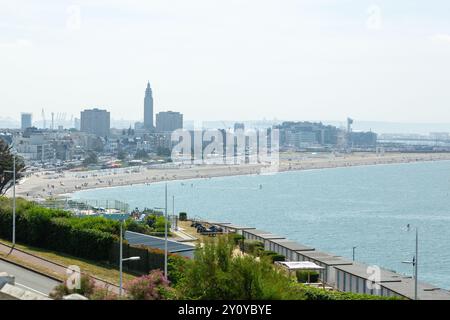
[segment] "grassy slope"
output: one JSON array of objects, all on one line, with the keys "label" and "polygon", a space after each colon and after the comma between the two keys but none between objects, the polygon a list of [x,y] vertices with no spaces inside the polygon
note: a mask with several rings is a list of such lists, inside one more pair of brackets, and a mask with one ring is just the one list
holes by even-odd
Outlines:
[{"label": "grassy slope", "polygon": [[[34,255],[51,261],[65,266],[76,265],[80,267],[81,271],[98,278],[112,283],[118,285],[119,283],[119,274],[118,267],[116,268],[110,265],[103,264],[84,259],[77,258],[69,255],[48,250],[24,245],[16,244],[16,247],[21,250]],[[0,253],[3,258],[19,263],[41,272],[55,277],[61,280],[65,280],[58,274],[56,274],[52,271],[42,267],[31,264],[30,263],[11,256],[7,257],[4,253]],[[136,275],[125,272],[123,274],[123,278],[125,282],[133,279]],[[2,239],[1,241],[6,244],[11,245],[10,242]]]}]

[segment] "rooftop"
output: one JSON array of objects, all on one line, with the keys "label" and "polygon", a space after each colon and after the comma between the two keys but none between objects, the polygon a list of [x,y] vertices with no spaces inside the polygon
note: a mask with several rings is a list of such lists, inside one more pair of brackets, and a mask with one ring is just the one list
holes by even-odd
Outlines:
[{"label": "rooftop", "polygon": [[332,266],[343,265],[349,265],[353,264],[353,262],[349,260],[345,259],[340,256],[337,256],[329,254],[324,252],[317,251],[313,250],[315,251],[303,251],[297,252],[300,254],[310,259],[312,259],[322,263],[326,265]]},{"label": "rooftop", "polygon": [[[165,242],[164,238],[161,238],[147,235],[129,231],[125,231],[125,238],[129,244],[136,245],[142,245],[147,246],[158,249],[163,250],[165,249]],[[168,252],[173,253],[178,253],[182,255],[183,251],[185,253],[187,252],[192,253],[195,249],[194,245],[189,245],[185,243],[177,242],[179,241],[168,240],[167,243]]]},{"label": "rooftop", "polygon": [[290,250],[295,251],[309,251],[314,250],[316,249],[306,246],[302,245],[294,241],[293,241],[286,239],[272,239],[271,242],[279,245]]},{"label": "rooftop", "polygon": [[[358,262],[354,262],[350,265],[343,265],[335,266],[336,269],[341,270],[359,277],[366,279],[372,274],[369,269],[370,266]],[[380,283],[385,284],[383,283],[390,282],[398,282],[402,280],[403,276],[395,272],[380,268],[381,275]]]},{"label": "rooftop", "polygon": [[267,231],[256,229],[252,229],[248,230],[245,230],[246,233],[254,235],[260,237],[264,239],[285,239],[285,237],[279,236],[271,233]]}]

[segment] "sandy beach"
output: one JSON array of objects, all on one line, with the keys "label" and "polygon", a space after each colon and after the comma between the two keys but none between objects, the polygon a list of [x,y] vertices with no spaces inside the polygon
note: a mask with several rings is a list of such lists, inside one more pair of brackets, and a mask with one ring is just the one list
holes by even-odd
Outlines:
[{"label": "sandy beach", "polygon": [[[258,174],[267,172],[267,166],[256,164],[248,164],[244,165],[209,165],[183,166],[170,168],[152,167],[136,167],[111,170],[53,173],[36,173],[23,179],[16,189],[17,195],[29,199],[42,199],[67,194],[81,190],[157,182],[162,181],[179,180],[197,178],[208,178],[224,176]],[[450,160],[450,153],[391,153],[380,156],[373,153],[359,153],[334,155],[330,153],[281,153],[280,162],[275,171],[306,170],[367,165],[403,163],[430,161]]]}]

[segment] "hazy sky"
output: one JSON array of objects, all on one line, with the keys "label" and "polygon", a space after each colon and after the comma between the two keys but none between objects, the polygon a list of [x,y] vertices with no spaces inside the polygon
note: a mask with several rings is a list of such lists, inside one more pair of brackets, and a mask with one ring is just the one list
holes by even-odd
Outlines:
[{"label": "hazy sky", "polygon": [[81,109],[95,106],[108,108],[115,119],[141,119],[143,115],[143,101],[146,82],[150,80],[154,92],[155,112],[171,109],[184,113],[186,119],[208,120],[223,119],[307,119],[344,120],[348,115],[356,119],[410,122],[450,122],[450,0],[388,0],[384,1],[346,0],[152,0],[20,1],[0,1],[0,116],[18,118],[21,112],[33,112],[35,120],[40,120],[41,109],[78,116]]}]

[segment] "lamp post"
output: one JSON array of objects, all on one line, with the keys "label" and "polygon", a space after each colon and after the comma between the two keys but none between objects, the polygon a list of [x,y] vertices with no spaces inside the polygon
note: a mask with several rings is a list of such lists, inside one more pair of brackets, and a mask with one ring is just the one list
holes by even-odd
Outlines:
[{"label": "lamp post", "polygon": [[173,220],[173,222],[174,230],[178,230],[177,225],[177,218],[175,214],[175,197],[173,194],[172,198]]},{"label": "lamp post", "polygon": [[354,246],[352,248],[352,258],[354,262],[355,260],[355,249],[358,247]]},{"label": "lamp post", "polygon": [[123,258],[123,220],[121,220],[120,225],[120,247],[119,270],[120,275],[119,290],[119,296],[122,296],[123,286],[123,262],[130,261],[135,261],[140,260],[140,256],[135,256],[127,258]]},{"label": "lamp post", "polygon": [[[413,261],[404,261],[401,263],[410,264],[413,266],[414,271],[414,299],[418,301],[418,226],[414,229],[416,230],[415,235],[415,255],[412,260]],[[409,223],[407,227],[408,229],[409,232]]]},{"label": "lamp post", "polygon": [[168,255],[168,215],[167,217],[168,209],[168,202],[167,185],[167,181],[165,184],[165,206],[164,208],[156,207],[154,209],[160,210],[164,209],[165,219],[165,232],[164,251],[164,276],[167,280],[167,275]]},{"label": "lamp post", "polygon": [[13,155],[13,170],[4,170],[5,173],[12,173],[13,175],[13,212],[12,231],[12,246],[11,251],[14,249],[16,240],[15,234],[16,228],[16,157],[14,153]]},{"label": "lamp post", "polygon": [[165,240],[164,259],[164,275],[167,281],[168,277],[167,271],[168,257],[168,213],[167,194],[167,181],[165,184]]}]

